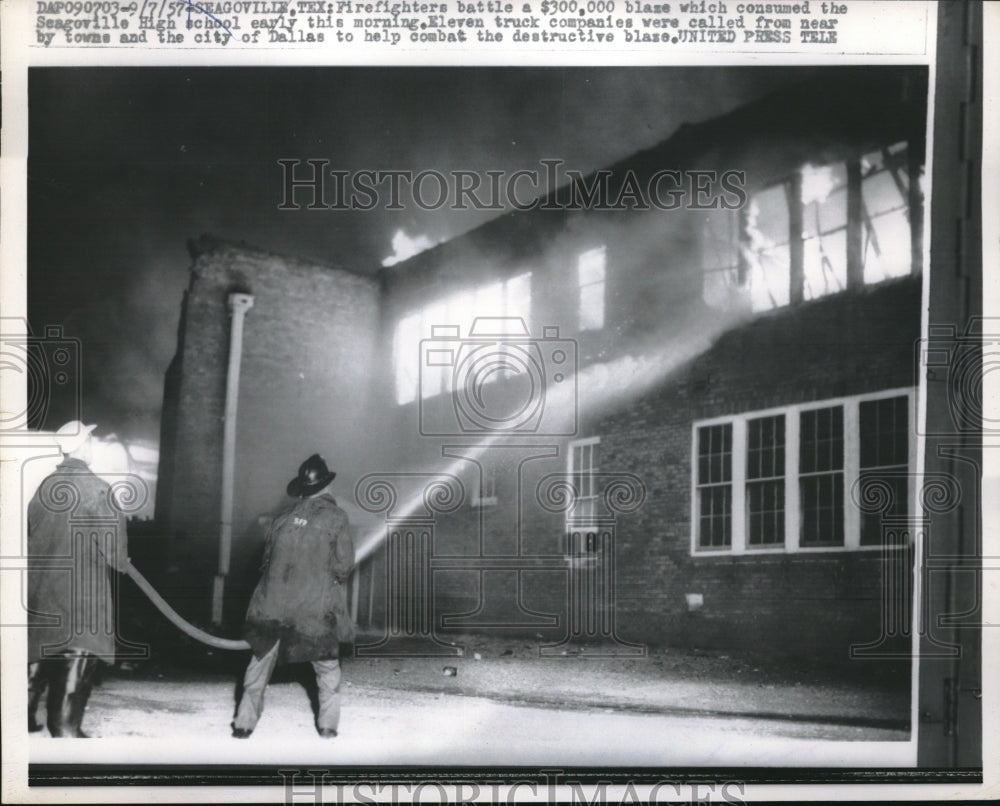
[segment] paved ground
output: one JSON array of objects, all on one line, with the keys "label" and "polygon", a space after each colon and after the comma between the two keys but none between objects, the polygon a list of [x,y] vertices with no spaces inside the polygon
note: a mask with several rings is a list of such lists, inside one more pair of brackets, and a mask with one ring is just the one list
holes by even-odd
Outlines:
[{"label": "paved ground", "polygon": [[[300,760],[300,751],[331,764],[391,764],[616,765],[656,766],[724,764],[738,758],[755,765],[793,764],[797,751],[803,759],[816,760],[806,739],[843,742],[903,740],[907,735],[902,732],[800,721],[641,714],[608,708],[583,710],[509,704],[498,700],[450,694],[379,689],[366,685],[346,686],[341,735],[333,741],[316,737],[306,691],[296,682],[277,683],[269,691],[265,713],[254,735],[245,742],[229,739],[233,688],[221,681],[183,682],[116,680],[107,682],[94,696],[84,727],[103,739],[152,738],[199,743],[211,739],[232,751],[263,755],[268,762],[281,761],[287,749],[289,762]],[[829,764],[858,758],[848,745],[832,755],[823,753]],[[33,749],[45,744],[67,744],[32,735]]]},{"label": "paved ground", "polygon": [[[350,663],[359,680],[412,691],[437,691],[492,698],[510,702],[566,708],[609,708],[623,712],[685,715],[752,716],[791,721],[799,720],[893,731],[909,730],[909,684],[904,676],[888,680],[818,668],[795,668],[772,662],[764,663],[736,655],[671,649],[650,648],[644,658],[601,658],[586,654],[588,650],[599,652],[601,647],[581,647],[552,658],[540,658],[535,644],[474,637],[463,640],[465,651],[461,658],[352,659]],[[455,667],[455,677],[444,676],[445,666]]]},{"label": "paved ground", "polygon": [[[203,656],[193,663],[162,659],[108,671],[92,697],[84,728],[103,739],[130,739],[136,753],[136,739],[169,739],[172,753],[204,753],[206,747],[270,762],[314,759],[329,764],[551,764],[668,766],[673,765],[774,764],[871,765],[871,742],[891,743],[889,753],[903,759],[909,732],[909,687],[904,680],[889,681],[772,664],[768,666],[725,654],[656,649],[643,658],[597,660],[573,654],[541,659],[531,643],[468,638],[461,658],[345,658],[344,663],[344,708],[340,737],[330,742],[316,737],[306,686],[310,678],[309,666],[285,668],[269,688],[264,716],[253,737],[243,742],[228,738],[243,655]],[[31,755],[38,760],[69,750],[65,745],[96,747],[103,742],[55,742],[40,734],[31,736]]]}]

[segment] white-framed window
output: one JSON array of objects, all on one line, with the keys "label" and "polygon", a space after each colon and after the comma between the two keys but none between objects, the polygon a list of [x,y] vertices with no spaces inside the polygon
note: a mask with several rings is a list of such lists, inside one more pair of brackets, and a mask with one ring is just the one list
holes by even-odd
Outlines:
[{"label": "white-framed window", "polygon": [[[886,514],[890,516],[901,516],[906,514],[911,500],[907,475],[909,467],[910,435],[913,430],[909,425],[909,412],[906,399],[898,397],[862,401],[859,408],[860,449],[859,464],[862,477],[875,480],[891,489],[891,504]],[[861,527],[861,545],[881,545],[880,515],[863,512]]]},{"label": "white-framed window", "polygon": [[458,341],[469,335],[475,319],[521,319],[526,329],[530,328],[532,272],[528,271],[501,281],[492,282],[479,287],[447,296],[403,316],[397,323],[393,337],[393,358],[396,401],[400,406],[416,400],[418,393],[427,398],[452,391],[455,367],[446,361],[433,361],[434,350],[422,367],[421,342],[434,336],[435,328],[449,328],[460,334]]},{"label": "white-framed window", "polygon": [[[913,435],[914,392],[910,387],[695,421],[692,427],[692,492],[691,553],[697,555],[852,550],[878,548],[882,545],[882,516],[906,515],[915,495],[916,442]],[[882,514],[864,513],[850,499],[854,484],[874,480],[892,489],[892,507]]]},{"label": "white-framed window", "polygon": [[747,465],[746,480],[747,520],[747,541],[749,546],[762,547],[785,545],[785,414],[748,419],[747,426]]},{"label": "white-framed window", "polygon": [[595,475],[598,471],[599,461],[600,437],[590,437],[572,441],[568,444],[567,457],[567,471],[570,478],[576,486],[576,495],[572,507],[567,511],[566,522],[570,554],[588,554],[596,552],[598,548],[598,534],[596,521],[599,501]]},{"label": "white-framed window", "polygon": [[701,243],[704,301],[711,306],[722,309],[748,307],[754,311],[764,311],[840,292],[852,285],[872,284],[920,271],[915,262],[910,219],[910,203],[920,204],[920,169],[911,163],[906,142],[900,142],[843,161],[819,165],[806,164],[783,180],[753,194],[746,205],[738,210],[717,209],[703,213]]},{"label": "white-framed window", "polygon": [[699,545],[705,548],[722,549],[731,546],[732,538],[731,522],[733,477],[732,472],[732,451],[733,423],[719,423],[704,426],[697,430],[696,463],[696,511],[698,515]]},{"label": "white-framed window", "polygon": [[799,423],[800,545],[804,547],[844,546],[844,404],[837,404],[828,407],[801,410]]},{"label": "white-framed window", "polygon": [[578,321],[579,331],[598,330],[604,328],[605,314],[606,246],[600,246],[586,251],[579,255],[577,263],[577,278],[579,293]]},{"label": "white-framed window", "polygon": [[493,463],[477,465],[479,471],[471,498],[471,506],[476,507],[496,506],[498,501],[496,491],[496,468]]}]

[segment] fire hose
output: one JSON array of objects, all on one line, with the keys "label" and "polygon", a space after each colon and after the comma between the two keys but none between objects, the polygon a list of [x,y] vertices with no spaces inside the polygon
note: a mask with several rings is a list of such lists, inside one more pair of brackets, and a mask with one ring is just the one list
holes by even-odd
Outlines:
[{"label": "fire hose", "polygon": [[146,578],[129,562],[126,572],[129,576],[160,611],[170,621],[187,635],[207,645],[220,649],[240,651],[250,649],[249,644],[243,640],[221,638],[208,633],[193,625],[178,614],[152,586]]}]

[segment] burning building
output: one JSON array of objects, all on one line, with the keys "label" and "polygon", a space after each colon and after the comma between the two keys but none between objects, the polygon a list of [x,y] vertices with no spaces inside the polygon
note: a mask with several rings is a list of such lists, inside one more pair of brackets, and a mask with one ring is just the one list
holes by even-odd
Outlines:
[{"label": "burning building", "polygon": [[600,172],[613,200],[633,181],[647,190],[662,176],[705,177],[702,184],[681,187],[681,205],[563,204],[560,199],[603,192],[593,177],[531,209],[505,214],[461,236],[384,267],[321,265],[207,237],[196,242],[174,358],[166,380],[156,515],[180,551],[216,560],[221,519],[233,545],[218,569],[237,617],[262,539],[261,518],[282,503],[282,490],[302,459],[318,449],[338,472],[339,500],[352,517],[362,560],[352,586],[357,619],[386,637],[358,649],[376,654],[402,639],[429,653],[449,653],[448,631],[503,630],[544,635],[546,651],[641,652],[644,643],[725,647],[838,658],[875,651],[908,632],[916,451],[915,345],[920,337],[926,69],[842,69],[818,76],[707,122],[684,126],[661,144]]}]

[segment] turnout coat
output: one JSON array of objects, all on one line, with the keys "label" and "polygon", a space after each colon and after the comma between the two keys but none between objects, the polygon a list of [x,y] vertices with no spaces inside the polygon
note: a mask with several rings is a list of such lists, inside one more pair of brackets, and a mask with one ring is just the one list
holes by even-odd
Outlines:
[{"label": "turnout coat", "polygon": [[28,662],[35,662],[71,649],[91,652],[110,664],[114,661],[116,626],[112,569],[123,572],[128,568],[126,518],[116,502],[109,485],[99,478],[80,459],[66,458],[41,484],[29,504],[27,518],[28,582]]},{"label": "turnout coat", "polygon": [[354,564],[354,547],[349,531],[348,517],[330,495],[302,499],[275,518],[267,533],[261,577],[249,604],[243,635],[257,657],[262,657],[280,640],[278,663],[299,662],[337,658],[339,643],[354,640],[354,627],[347,607],[346,586],[348,576]]}]

